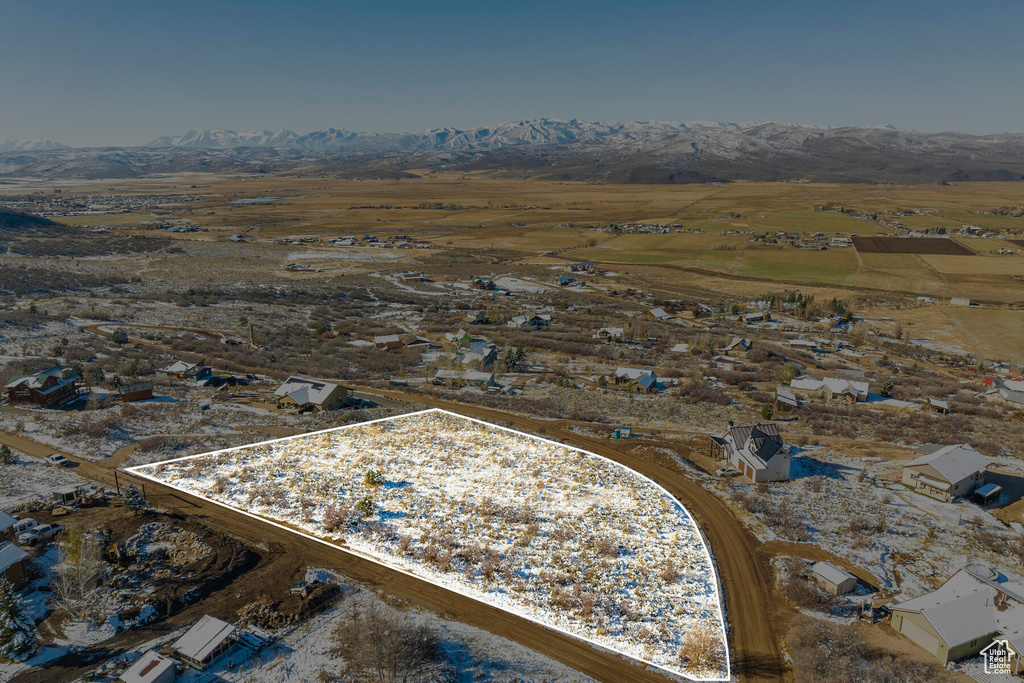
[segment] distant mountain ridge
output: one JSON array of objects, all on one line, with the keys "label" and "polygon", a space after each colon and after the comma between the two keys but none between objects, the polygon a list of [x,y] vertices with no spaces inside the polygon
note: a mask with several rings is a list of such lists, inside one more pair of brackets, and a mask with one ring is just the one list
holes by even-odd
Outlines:
[{"label": "distant mountain ridge", "polygon": [[44,151],[48,151],[64,149],[71,149],[68,145],[44,139],[24,139],[20,140],[8,140],[0,141],[0,153],[26,151],[24,152]]},{"label": "distant mountain ridge", "polygon": [[179,136],[163,136],[145,144],[149,148],[187,148],[228,149],[240,147],[261,147],[302,150],[323,153],[342,153],[350,151],[411,151],[433,149],[479,150],[523,145],[564,144],[619,139],[650,139],[697,128],[739,129],[756,124],[746,123],[695,122],[637,122],[625,123],[589,122],[543,118],[541,119],[503,122],[494,126],[464,129],[449,127],[433,129],[420,133],[367,133],[331,128],[300,135],[290,130],[268,131],[193,130]]},{"label": "distant mountain ridge", "polygon": [[0,177],[77,178],[125,178],[157,173],[208,172],[327,174],[340,177],[399,178],[431,169],[474,171],[551,179],[635,183],[683,183],[737,180],[768,181],[800,179],[818,182],[915,183],[1024,180],[1024,134],[973,135],[953,132],[927,133],[884,126],[865,128],[743,122],[643,122],[617,123],[541,118],[468,129],[445,127],[418,133],[363,133],[331,128],[300,135],[292,131],[259,131],[195,130],[181,135],[161,137],[142,147],[68,149],[51,142],[0,153]]}]

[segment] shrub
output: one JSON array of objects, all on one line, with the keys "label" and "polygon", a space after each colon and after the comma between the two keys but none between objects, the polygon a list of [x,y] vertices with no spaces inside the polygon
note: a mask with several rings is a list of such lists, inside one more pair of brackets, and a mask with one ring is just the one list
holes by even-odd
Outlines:
[{"label": "shrub", "polygon": [[708,627],[698,626],[690,631],[686,636],[685,642],[680,651],[679,657],[685,669],[699,671],[717,667],[720,663],[722,653],[719,641]]}]

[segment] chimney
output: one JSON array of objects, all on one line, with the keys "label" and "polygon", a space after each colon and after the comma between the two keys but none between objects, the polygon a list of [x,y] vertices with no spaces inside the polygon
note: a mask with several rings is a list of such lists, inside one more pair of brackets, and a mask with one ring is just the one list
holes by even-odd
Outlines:
[{"label": "chimney", "polygon": [[734,427],[734,421],[730,420],[728,422],[729,429],[730,428]]}]

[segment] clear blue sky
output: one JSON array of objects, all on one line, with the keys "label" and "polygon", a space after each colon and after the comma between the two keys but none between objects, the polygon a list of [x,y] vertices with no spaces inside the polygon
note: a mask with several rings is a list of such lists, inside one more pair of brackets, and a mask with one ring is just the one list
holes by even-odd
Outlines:
[{"label": "clear blue sky", "polygon": [[515,3],[370,1],[358,2],[109,2],[1,0],[0,17],[0,138],[46,137],[74,145],[131,145],[194,128],[314,130],[328,126],[363,131],[416,131],[447,125],[466,127],[541,116],[595,120],[748,120],[833,125],[893,125],[927,131],[1024,132],[1024,52],[1021,48],[1024,1],[862,0],[856,2],[747,0],[686,2],[519,1]]}]

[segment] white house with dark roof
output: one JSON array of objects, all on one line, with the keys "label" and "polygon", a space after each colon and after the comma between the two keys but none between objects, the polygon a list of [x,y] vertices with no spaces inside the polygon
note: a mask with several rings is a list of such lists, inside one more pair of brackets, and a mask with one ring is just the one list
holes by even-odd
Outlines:
[{"label": "white house with dark roof", "polygon": [[902,483],[921,493],[949,502],[956,498],[968,496],[985,484],[988,460],[972,447],[966,444],[957,445],[924,447],[924,454],[903,466]]},{"label": "white house with dark roof", "polygon": [[722,459],[728,460],[739,473],[754,482],[786,481],[790,480],[791,457],[790,450],[783,440],[775,423],[768,423],[742,427],[730,426],[729,430],[720,436],[712,436],[712,454]]}]

